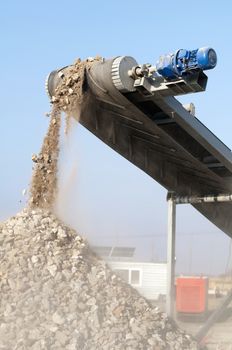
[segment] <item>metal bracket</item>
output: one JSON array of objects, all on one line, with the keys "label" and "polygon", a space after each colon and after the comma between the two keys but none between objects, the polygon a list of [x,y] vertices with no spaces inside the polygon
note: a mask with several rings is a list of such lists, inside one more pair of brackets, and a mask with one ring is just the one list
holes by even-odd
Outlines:
[{"label": "metal bracket", "polygon": [[143,75],[142,77],[138,76],[134,83],[134,88],[139,91],[144,95],[153,95],[158,94],[163,97],[170,96],[174,96],[181,95],[189,93],[205,91],[207,83],[207,76],[202,72],[197,72],[195,75],[191,76],[191,79],[178,78],[172,81],[168,81],[163,78],[155,73],[151,76],[147,76]]},{"label": "metal bracket", "polygon": [[218,195],[209,195],[200,197],[194,196],[175,196],[175,198],[174,199],[176,204],[189,204],[204,203],[223,202],[228,202],[232,201],[232,194],[222,194]]}]

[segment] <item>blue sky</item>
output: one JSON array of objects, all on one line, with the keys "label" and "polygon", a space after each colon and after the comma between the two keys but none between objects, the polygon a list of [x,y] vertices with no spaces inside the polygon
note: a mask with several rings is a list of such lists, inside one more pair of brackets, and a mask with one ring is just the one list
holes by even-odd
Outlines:
[{"label": "blue sky", "polygon": [[[193,49],[204,46],[212,46],[218,53],[218,66],[213,70],[208,72],[209,79],[207,92],[182,97],[181,102],[195,102],[197,117],[231,148],[232,147],[230,102],[231,98],[231,66],[232,48],[231,44],[232,30],[231,22],[232,2],[224,0],[218,2],[197,0],[193,2],[153,1],[69,1],[9,1],[0,3],[1,67],[1,118],[0,159],[1,163],[0,202],[0,219],[4,219],[16,213],[25,204],[21,192],[30,182],[32,164],[30,155],[39,150],[48,121],[44,115],[49,109],[49,102],[44,89],[45,77],[51,70],[71,63],[78,57],[84,58],[98,54],[107,58],[120,55],[129,55],[135,57],[137,61],[155,63],[159,55],[180,48]],[[63,195],[61,199],[63,220],[74,226],[92,242],[100,244],[120,244],[136,246],[138,255],[142,259],[165,260],[167,209],[165,198],[167,192],[145,174],[111,150],[79,125],[74,129],[69,141],[62,139],[63,158],[62,181]],[[229,250],[229,239],[191,207],[178,207],[177,230],[177,270],[181,272],[224,273]],[[69,179],[76,170],[77,175],[74,181]]]}]

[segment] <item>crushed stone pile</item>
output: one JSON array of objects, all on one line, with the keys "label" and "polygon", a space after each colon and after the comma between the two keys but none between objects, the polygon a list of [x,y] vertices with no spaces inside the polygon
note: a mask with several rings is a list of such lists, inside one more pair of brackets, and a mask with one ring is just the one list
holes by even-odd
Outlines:
[{"label": "crushed stone pile", "polygon": [[162,313],[152,306],[131,287],[124,282],[111,271],[104,262],[93,253],[86,242],[74,231],[68,228],[63,224],[50,212],[43,209],[24,209],[23,211],[7,221],[0,226],[0,258],[1,262],[0,281],[0,350],[22,350],[26,349],[37,350],[46,349],[57,350],[61,349],[72,350],[125,350],[196,349],[196,344],[170,320]]}]

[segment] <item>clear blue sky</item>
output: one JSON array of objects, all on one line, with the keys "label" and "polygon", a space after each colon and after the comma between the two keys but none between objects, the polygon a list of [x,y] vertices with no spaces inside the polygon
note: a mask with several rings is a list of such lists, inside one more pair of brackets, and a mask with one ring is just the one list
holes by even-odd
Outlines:
[{"label": "clear blue sky", "polygon": [[[215,70],[208,72],[209,79],[207,92],[183,97],[182,101],[195,102],[197,117],[231,148],[231,92],[232,48],[231,44],[232,30],[232,2],[228,0],[187,2],[157,1],[74,1],[16,1],[7,0],[0,3],[1,67],[1,131],[0,146],[1,175],[0,190],[0,218],[4,219],[18,211],[23,205],[22,190],[29,185],[31,174],[31,154],[39,150],[48,122],[44,115],[49,109],[49,103],[44,88],[45,77],[53,69],[72,63],[75,58],[99,55],[107,57],[122,55],[131,55],[142,63],[156,61],[160,54],[180,48],[193,49],[204,46],[212,46],[218,53],[218,64]],[[132,245],[137,247],[138,257],[149,259],[154,258],[164,260],[167,213],[165,198],[167,192],[151,179],[107,147],[80,126],[73,133],[71,140],[63,140],[63,158],[67,164],[63,184],[64,193],[62,199],[64,219],[95,243]],[[189,272],[217,273],[224,271],[228,254],[229,239],[191,207],[178,207],[177,266],[178,271]],[[75,181],[69,179],[76,165],[77,177]]]}]

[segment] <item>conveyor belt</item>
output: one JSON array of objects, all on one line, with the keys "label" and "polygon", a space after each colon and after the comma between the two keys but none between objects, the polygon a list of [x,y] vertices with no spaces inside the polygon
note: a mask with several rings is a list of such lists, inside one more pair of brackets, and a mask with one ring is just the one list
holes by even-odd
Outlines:
[{"label": "conveyor belt", "polygon": [[[112,102],[112,95],[109,99],[98,97],[93,103],[89,113],[85,112],[79,122],[105,143],[157,181],[169,191],[173,191],[182,196],[197,196],[227,194],[232,193],[232,157],[231,150],[227,147],[196,118],[189,113],[174,97],[156,98],[152,96],[144,96],[137,92],[125,93],[124,95],[118,92],[120,96]],[[208,203],[194,204],[195,208],[228,235],[232,237],[232,203]]]},{"label": "conveyor belt", "polygon": [[[156,180],[169,191],[173,191],[179,196],[202,196],[223,194],[227,195],[232,194],[232,154],[230,149],[224,144],[194,116],[188,112],[174,96],[191,92],[204,91],[207,83],[207,76],[199,69],[194,74],[190,73],[186,78],[169,81],[156,75],[149,78],[149,66],[137,66],[137,62],[131,56],[122,56],[108,60],[96,61],[86,75],[85,89],[90,93],[81,114],[80,121],[84,126],[105,143],[132,163]],[[215,202],[207,203],[193,204],[195,208],[228,235],[232,238],[232,202]],[[55,88],[70,67],[66,67],[60,70],[52,72],[47,81],[47,87],[50,97],[54,94]],[[142,78],[131,75],[141,74]]]}]

